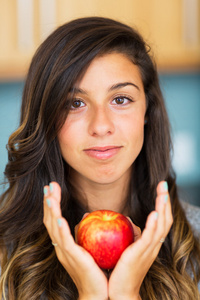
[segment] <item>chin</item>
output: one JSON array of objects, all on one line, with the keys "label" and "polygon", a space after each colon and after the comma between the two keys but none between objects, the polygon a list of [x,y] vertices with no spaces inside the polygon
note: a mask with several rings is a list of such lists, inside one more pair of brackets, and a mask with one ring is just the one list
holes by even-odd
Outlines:
[{"label": "chin", "polygon": [[71,173],[75,182],[79,183],[80,187],[84,185],[84,183],[95,184],[107,185],[122,181],[122,182],[127,183],[129,180],[131,175],[132,165],[126,167],[119,164],[117,166],[111,166],[105,165],[88,167],[86,166],[80,170],[71,169],[73,170],[73,174]]},{"label": "chin", "polygon": [[99,174],[95,176],[92,176],[90,179],[90,181],[95,183],[98,184],[107,185],[112,184],[119,181],[120,179],[124,178],[125,174],[126,176],[125,172],[124,174],[119,173],[121,174],[114,173],[116,174],[100,174],[99,176]]}]

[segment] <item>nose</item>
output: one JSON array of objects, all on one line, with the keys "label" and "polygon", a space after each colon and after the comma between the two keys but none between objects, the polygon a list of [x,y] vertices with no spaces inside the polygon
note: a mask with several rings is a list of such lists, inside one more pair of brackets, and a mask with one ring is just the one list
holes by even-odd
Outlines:
[{"label": "nose", "polygon": [[97,136],[102,137],[113,133],[114,131],[114,126],[111,114],[108,110],[108,109],[102,107],[94,110],[91,116],[89,124],[89,134],[93,136]]}]

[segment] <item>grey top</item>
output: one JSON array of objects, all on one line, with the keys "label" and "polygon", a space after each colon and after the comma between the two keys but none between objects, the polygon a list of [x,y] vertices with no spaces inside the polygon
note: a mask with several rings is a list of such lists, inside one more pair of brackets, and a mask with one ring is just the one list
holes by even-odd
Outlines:
[{"label": "grey top", "polygon": [[[195,236],[200,239],[200,207],[192,205],[188,203],[182,201],[181,204],[184,210],[188,221],[192,227],[193,231]],[[200,290],[200,283],[199,281],[198,286],[199,292]]]},{"label": "grey top", "polygon": [[191,227],[192,226],[194,234],[198,237],[200,237],[200,207],[196,206],[193,205],[182,201],[181,204],[184,210],[189,223],[190,223]]}]

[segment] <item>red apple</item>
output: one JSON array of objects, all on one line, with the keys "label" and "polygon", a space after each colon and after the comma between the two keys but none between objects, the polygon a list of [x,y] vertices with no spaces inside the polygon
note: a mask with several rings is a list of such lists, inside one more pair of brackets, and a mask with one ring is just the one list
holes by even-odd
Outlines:
[{"label": "red apple", "polygon": [[134,235],[133,228],[130,221],[122,214],[107,210],[99,210],[93,212],[89,214],[80,222],[79,227],[77,233],[77,240],[78,244],[88,251],[92,256],[100,268],[105,269],[112,269],[114,268],[122,253],[134,240]]}]

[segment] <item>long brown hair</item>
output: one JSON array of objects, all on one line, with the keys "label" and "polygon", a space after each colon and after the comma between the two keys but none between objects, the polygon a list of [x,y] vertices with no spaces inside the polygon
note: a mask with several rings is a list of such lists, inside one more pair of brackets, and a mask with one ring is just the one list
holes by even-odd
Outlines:
[{"label": "long brown hair", "polygon": [[43,186],[54,180],[60,184],[62,189],[62,211],[64,216],[68,221],[73,235],[74,227],[81,219],[84,209],[77,204],[73,186],[70,182],[70,168],[62,158],[57,138],[57,134],[67,116],[70,105],[70,100],[67,96],[73,89],[75,82],[82,76],[92,60],[98,55],[114,52],[124,53],[139,67],[145,91],[147,106],[144,144],[141,152],[134,163],[130,191],[127,201],[132,221],[143,229],[148,215],[154,208],[156,186],[160,180],[167,180],[173,208],[174,224],[164,243],[156,260],[145,277],[141,289],[141,299],[199,299],[197,284],[200,277],[200,252],[198,242],[195,238],[179,202],[176,188],[175,177],[171,165],[171,159],[170,155],[172,151],[169,123],[155,65],[150,55],[150,48],[136,31],[128,26],[114,20],[97,17],[92,17],[74,20],[60,27],[48,37],[38,49],[31,63],[25,84],[22,101],[20,126],[10,137],[8,144],[8,163],[4,173],[10,186],[1,197],[0,228],[1,275],[0,284],[0,292],[8,295],[9,300],[64,299],[78,299],[78,293],[76,287],[73,282],[57,259],[55,252],[43,223]]}]

